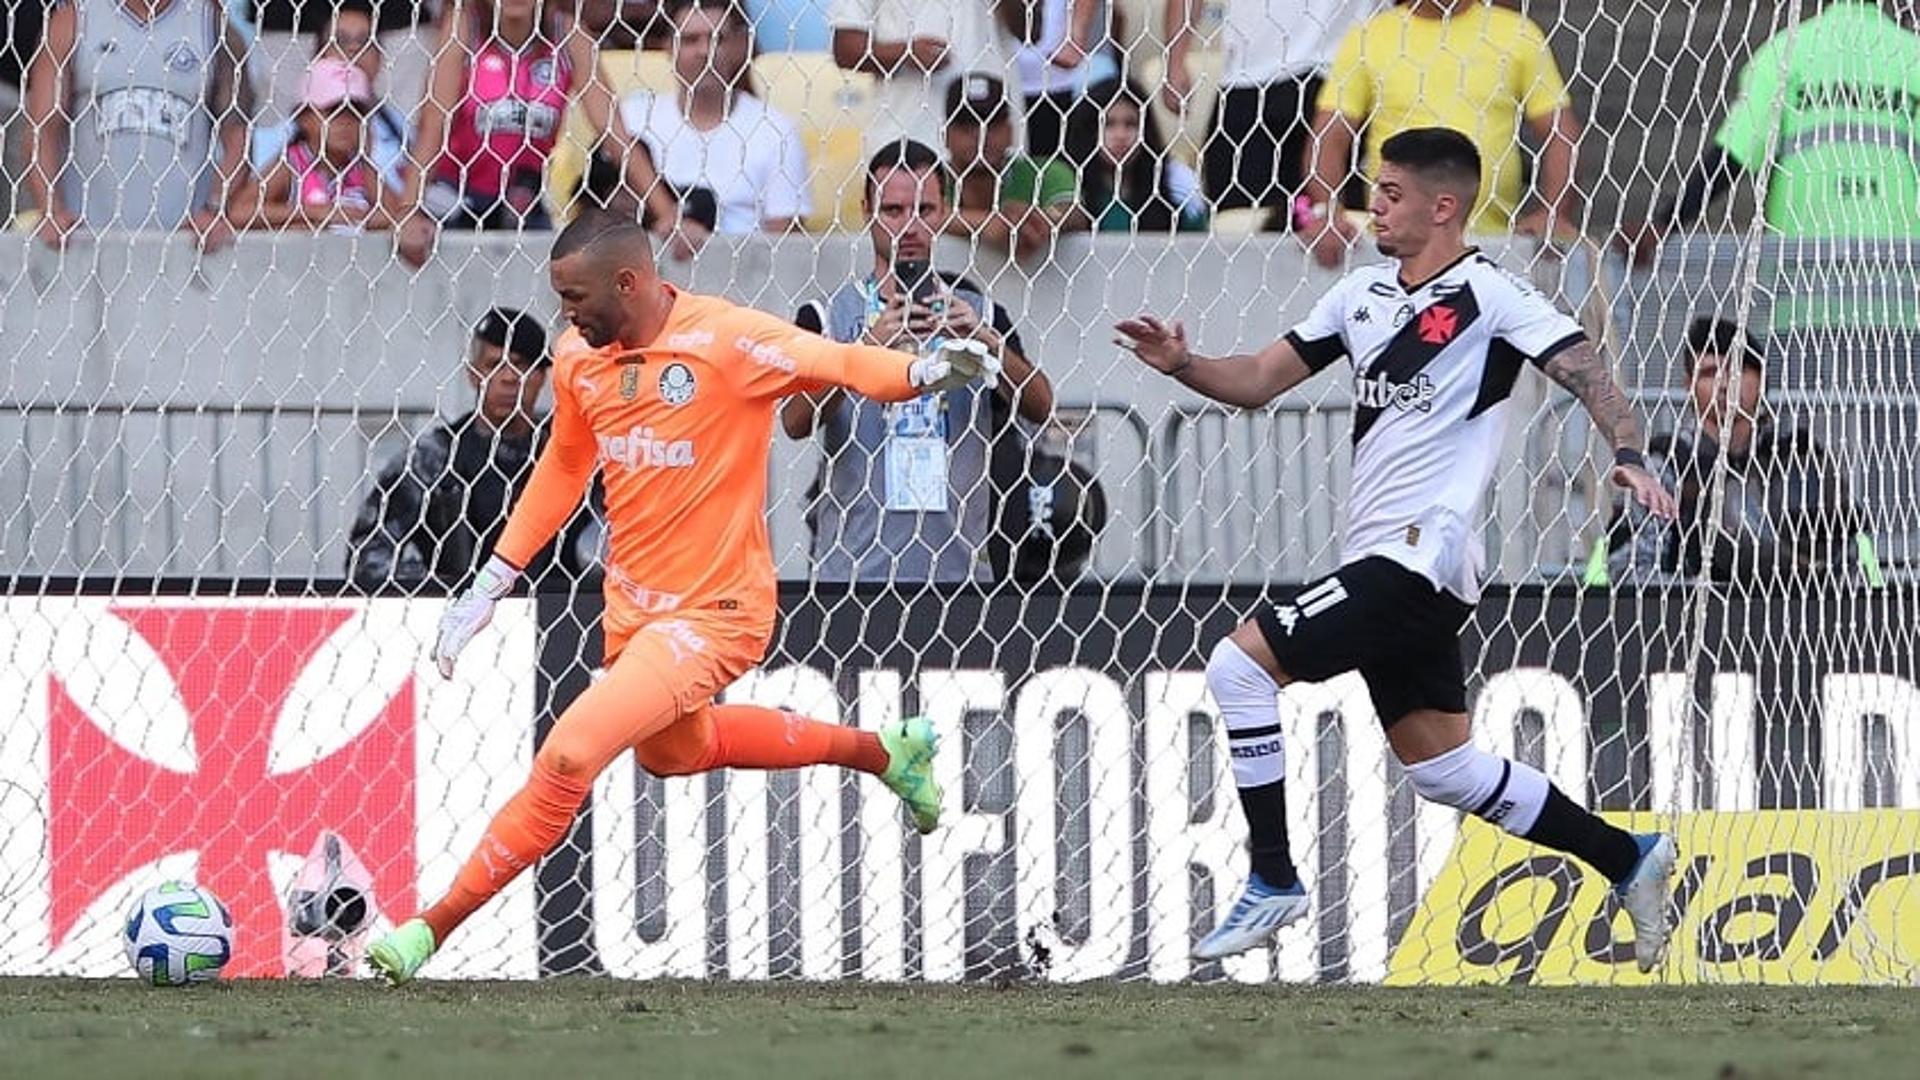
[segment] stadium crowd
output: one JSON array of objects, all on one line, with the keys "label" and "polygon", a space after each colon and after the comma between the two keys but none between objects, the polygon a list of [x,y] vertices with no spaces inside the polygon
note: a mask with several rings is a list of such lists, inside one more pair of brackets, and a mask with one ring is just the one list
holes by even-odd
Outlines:
[{"label": "stadium crowd", "polygon": [[[418,264],[444,229],[548,229],[571,216],[581,195],[634,208],[684,256],[709,235],[834,224],[819,196],[856,185],[868,153],[903,136],[946,151],[961,180],[951,229],[1039,258],[1059,232],[1089,229],[1162,232],[1205,228],[1212,210],[1259,209],[1268,228],[1302,230],[1331,259],[1357,230],[1338,209],[1355,162],[1371,170],[1381,140],[1414,123],[1455,126],[1489,149],[1481,227],[1571,228],[1577,212],[1571,164],[1581,128],[1542,30],[1522,14],[1476,0],[1232,0],[1221,11],[1219,97],[1194,167],[1176,155],[1162,128],[1203,107],[1191,61],[1206,7],[1202,0],[1156,0],[1160,26],[1128,27],[1124,7],[1101,0],[902,2],[895,0],[663,0],[35,0],[9,6],[2,63],[10,220],[56,246],[87,230],[184,229],[210,247],[247,228],[393,231],[400,254]],[[767,84],[755,62],[783,22],[788,45],[825,42],[833,64],[870,85],[871,101],[858,115],[826,116],[800,87]],[[839,122],[862,124],[861,152],[817,160]],[[562,144],[576,113],[591,146],[591,164],[567,168]],[[668,77],[636,85],[647,55],[666,55]]]},{"label": "stadium crowd", "polygon": [[[1454,127],[1482,148],[1483,174],[1474,231],[1570,239],[1588,227],[1575,175],[1584,127],[1543,29],[1519,10],[1481,0],[1163,0],[1125,5],[1099,0],[216,0],[25,0],[7,5],[0,59],[0,218],[55,249],[108,230],[177,231],[211,251],[249,230],[385,234],[409,265],[427,262],[447,230],[549,231],[589,203],[641,219],[671,257],[688,258],[712,235],[875,227],[883,156],[930,147],[940,161],[909,168],[936,180],[937,229],[1031,261],[1051,258],[1063,233],[1208,231],[1226,214],[1257,215],[1258,228],[1295,232],[1325,266],[1338,265],[1361,239],[1365,186],[1386,139],[1410,127]],[[1920,22],[1910,1],[1841,0],[1799,26],[1799,48],[1769,41],[1747,64],[1710,148],[1682,184],[1618,239],[1641,256],[1748,175],[1775,173],[1762,214],[1782,234],[1912,236],[1920,231],[1920,192],[1908,151],[1916,123],[1904,82],[1920,67]],[[821,86],[855,78],[869,91],[858,120],[821,106]],[[1219,57],[1216,101],[1204,100],[1193,57],[1204,23]],[[1621,524],[1611,543],[1616,570],[1660,547]],[[1836,130],[1834,117],[1884,133],[1866,160]],[[1176,147],[1166,126],[1210,109],[1199,144]],[[1716,372],[1760,370],[1760,351],[1724,347]],[[1852,185],[1837,199],[1817,182],[1845,157]],[[1700,570],[1701,557],[1671,543],[1656,560]],[[882,259],[873,295],[900,299]],[[797,438],[815,432],[814,417],[796,414],[787,427]],[[991,299],[969,287],[967,310],[992,311]],[[1682,457],[1712,439],[1669,442]],[[1159,25],[1126,25],[1142,9]]]}]

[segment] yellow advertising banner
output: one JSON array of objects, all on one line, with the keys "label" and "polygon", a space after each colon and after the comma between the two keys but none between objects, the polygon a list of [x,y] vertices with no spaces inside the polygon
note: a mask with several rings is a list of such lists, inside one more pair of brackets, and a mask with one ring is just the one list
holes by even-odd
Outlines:
[{"label": "yellow advertising banner", "polygon": [[1603,877],[1572,858],[1537,847],[1472,818],[1465,820],[1451,853],[1389,960],[1389,985],[1743,983],[1802,985],[1848,983],[1920,985],[1920,810],[1700,812],[1663,817],[1611,813],[1602,816],[1635,831],[1672,828],[1681,849],[1671,902],[1680,915],[1666,962],[1653,973],[1641,974],[1633,962],[1631,926]]}]

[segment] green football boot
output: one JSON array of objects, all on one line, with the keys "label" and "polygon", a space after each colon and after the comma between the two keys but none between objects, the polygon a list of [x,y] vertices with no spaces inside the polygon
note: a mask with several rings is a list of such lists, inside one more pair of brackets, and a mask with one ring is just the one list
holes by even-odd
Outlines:
[{"label": "green football boot", "polygon": [[939,737],[925,717],[913,717],[881,729],[879,737],[889,756],[889,765],[879,779],[907,805],[918,832],[923,835],[933,832],[938,826],[942,808],[942,790],[932,772]]},{"label": "green football boot", "polygon": [[421,919],[415,918],[406,922],[371,946],[368,952],[369,965],[394,987],[409,982],[434,953],[436,946],[431,928]]}]

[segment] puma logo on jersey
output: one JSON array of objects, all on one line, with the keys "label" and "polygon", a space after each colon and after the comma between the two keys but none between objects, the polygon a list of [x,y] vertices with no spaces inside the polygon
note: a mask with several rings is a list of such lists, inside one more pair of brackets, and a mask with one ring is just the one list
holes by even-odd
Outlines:
[{"label": "puma logo on jersey", "polygon": [[1391,382],[1383,375],[1357,380],[1354,387],[1355,401],[1361,406],[1379,409],[1394,408],[1404,412],[1430,412],[1437,389],[1429,377],[1421,373],[1410,382],[1402,383]]},{"label": "puma logo on jersey", "polygon": [[654,428],[637,426],[624,436],[598,436],[602,461],[623,466],[629,469],[647,468],[683,468],[695,465],[694,447],[691,440],[664,440],[656,437]]}]

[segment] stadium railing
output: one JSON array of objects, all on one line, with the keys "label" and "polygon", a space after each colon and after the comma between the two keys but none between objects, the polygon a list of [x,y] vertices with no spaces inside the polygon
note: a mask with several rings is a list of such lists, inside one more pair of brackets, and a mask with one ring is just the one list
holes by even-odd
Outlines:
[{"label": "stadium railing", "polygon": [[[16,572],[324,576],[337,571],[349,522],[384,446],[437,413],[453,416],[471,406],[460,363],[472,319],[497,302],[553,313],[541,270],[545,239],[448,238],[446,256],[415,277],[395,267],[383,245],[339,238],[245,237],[232,253],[198,259],[178,237],[101,238],[63,259],[20,235],[0,241],[0,273],[31,285],[0,296],[0,341],[15,370],[0,410],[14,429],[0,473],[0,540]],[[1066,402],[1054,432],[1107,486],[1112,518],[1092,562],[1097,578],[1124,581],[1167,573],[1198,581],[1301,580],[1333,560],[1337,493],[1344,486],[1347,387],[1322,378],[1259,414],[1210,408],[1106,346],[1112,320],[1142,309],[1181,314],[1206,350],[1253,348],[1282,334],[1328,279],[1289,238],[1075,239],[1038,268],[975,260],[969,268],[1013,314],[1030,349]],[[1840,459],[1897,575],[1920,561],[1920,469],[1913,438],[1920,401],[1909,392],[1913,342],[1906,331],[1785,329],[1768,338],[1782,384],[1768,405],[1803,424]],[[1525,380],[1510,445],[1517,451],[1494,504],[1494,563],[1504,581],[1532,581],[1576,564],[1605,517],[1588,429],[1572,399],[1540,380]],[[1622,380],[1650,410],[1650,431],[1677,426],[1674,362],[1689,290],[1705,276],[1735,273],[1738,245],[1711,238],[1669,250],[1656,275],[1630,279],[1614,312]],[[722,242],[690,265],[668,265],[668,278],[784,314],[856,274],[868,256],[861,236]],[[775,439],[773,529],[783,577],[806,576],[806,534],[799,501],[815,469],[812,447]],[[1491,250],[1514,265],[1541,264],[1528,244]],[[1755,324],[1773,319],[1773,304],[1756,304]]]}]

